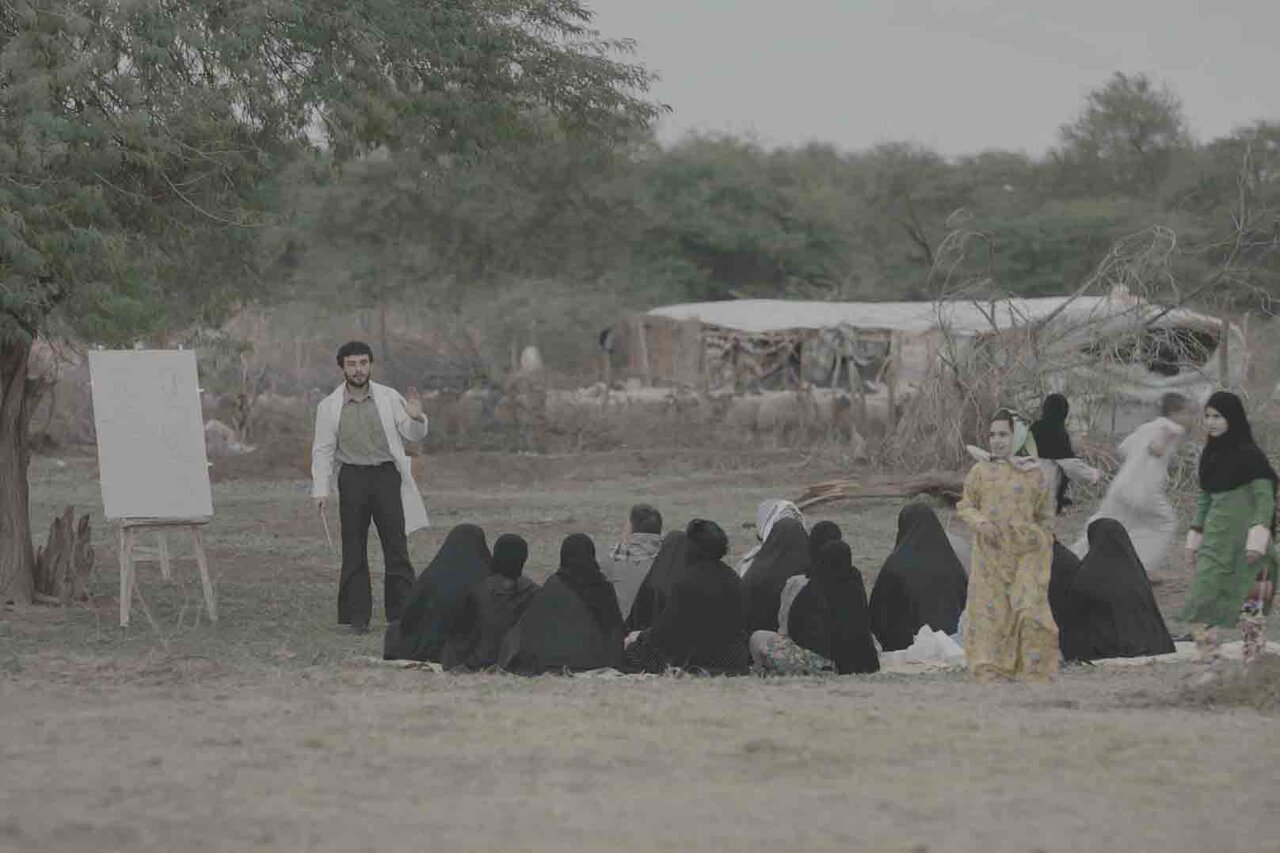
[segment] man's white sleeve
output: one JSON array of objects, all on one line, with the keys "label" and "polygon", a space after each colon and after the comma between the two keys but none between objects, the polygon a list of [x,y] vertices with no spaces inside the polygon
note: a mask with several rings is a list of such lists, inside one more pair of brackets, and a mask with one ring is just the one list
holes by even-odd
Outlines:
[{"label": "man's white sleeve", "polygon": [[323,400],[317,408],[315,434],[312,452],[312,474],[313,480],[312,497],[328,497],[333,470],[333,463],[337,440],[337,428]]},{"label": "man's white sleeve", "polygon": [[412,441],[420,441],[428,435],[428,420],[424,412],[421,422],[409,416],[405,408],[405,399],[396,392],[394,399],[394,410],[398,430],[405,440]]}]

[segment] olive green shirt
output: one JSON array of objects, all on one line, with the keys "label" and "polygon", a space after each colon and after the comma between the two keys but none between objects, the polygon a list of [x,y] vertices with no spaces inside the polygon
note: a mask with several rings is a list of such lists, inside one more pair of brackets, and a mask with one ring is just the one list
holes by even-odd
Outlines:
[{"label": "olive green shirt", "polygon": [[394,461],[374,399],[367,389],[363,399],[354,398],[351,387],[346,387],[344,394],[344,402],[341,410],[334,458],[338,463],[365,466]]}]

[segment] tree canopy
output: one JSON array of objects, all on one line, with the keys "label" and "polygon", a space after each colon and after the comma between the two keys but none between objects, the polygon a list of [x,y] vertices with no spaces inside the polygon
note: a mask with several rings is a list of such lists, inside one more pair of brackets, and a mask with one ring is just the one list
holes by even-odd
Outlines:
[{"label": "tree canopy", "polygon": [[614,137],[646,124],[658,108],[642,97],[650,78],[644,69],[615,58],[628,45],[601,40],[589,28],[589,12],[575,0],[474,0],[470,2],[385,0],[122,3],[88,0],[16,1],[0,9],[0,206],[0,273],[4,277],[2,334],[31,336],[58,316],[93,339],[126,339],[167,318],[187,320],[210,313],[255,286],[255,235],[272,209],[283,168],[308,151],[322,151],[335,162],[380,149],[411,153],[417,167],[430,172],[439,161],[475,159],[489,150],[536,138],[550,126],[584,137]]},{"label": "tree canopy", "polygon": [[646,125],[660,110],[645,97],[650,74],[624,58],[629,44],[601,39],[590,27],[591,14],[578,0],[166,0],[154,4],[103,0],[13,0],[0,5],[0,410],[0,593],[24,599],[31,560],[26,505],[27,357],[36,335],[70,334],[87,341],[118,343],[168,327],[215,322],[231,305],[268,289],[261,276],[264,240],[291,164],[311,156],[328,167],[384,150],[423,173],[533,141],[549,129],[579,138],[616,138]]}]

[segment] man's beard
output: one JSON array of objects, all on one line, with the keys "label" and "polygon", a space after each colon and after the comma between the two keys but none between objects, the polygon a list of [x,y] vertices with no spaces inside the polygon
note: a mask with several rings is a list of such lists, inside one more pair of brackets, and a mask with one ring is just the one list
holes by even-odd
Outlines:
[{"label": "man's beard", "polygon": [[368,380],[368,376],[363,377],[347,377],[347,384],[352,387],[357,388],[361,388],[367,386]]}]

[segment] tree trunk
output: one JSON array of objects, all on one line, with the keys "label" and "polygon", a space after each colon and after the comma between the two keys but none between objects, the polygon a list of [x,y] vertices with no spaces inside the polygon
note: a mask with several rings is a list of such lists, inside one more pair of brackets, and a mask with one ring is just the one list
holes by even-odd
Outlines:
[{"label": "tree trunk", "polygon": [[10,340],[0,340],[0,603],[28,604],[32,601],[34,556],[30,531],[28,473],[29,460],[29,422],[31,413],[28,369],[32,344]]}]

